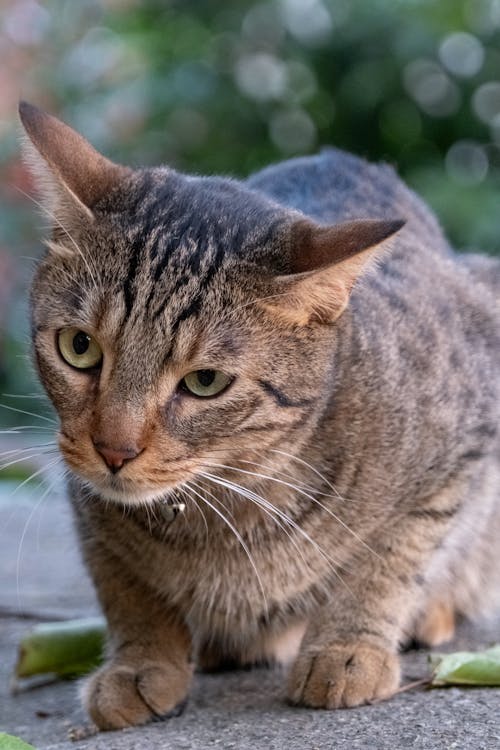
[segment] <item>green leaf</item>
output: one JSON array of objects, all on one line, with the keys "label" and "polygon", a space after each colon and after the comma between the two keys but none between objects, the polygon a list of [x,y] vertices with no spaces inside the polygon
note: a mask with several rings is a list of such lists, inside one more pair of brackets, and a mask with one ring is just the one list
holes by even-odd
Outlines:
[{"label": "green leaf", "polygon": [[34,746],[28,744],[17,737],[0,732],[0,750],[35,750]]},{"label": "green leaf", "polygon": [[480,652],[457,652],[445,655],[432,655],[430,660],[433,670],[431,686],[454,685],[487,686],[500,686],[500,644]]},{"label": "green leaf", "polygon": [[20,643],[15,674],[18,679],[41,674],[53,674],[63,677],[77,676],[89,672],[102,662],[106,632],[106,622],[101,618],[86,618],[63,622],[45,623],[34,628]]}]

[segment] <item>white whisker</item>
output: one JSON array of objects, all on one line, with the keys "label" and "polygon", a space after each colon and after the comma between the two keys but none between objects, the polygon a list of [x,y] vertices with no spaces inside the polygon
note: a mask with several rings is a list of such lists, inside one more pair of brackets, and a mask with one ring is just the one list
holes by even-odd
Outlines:
[{"label": "white whisker", "polygon": [[183,499],[187,499],[189,503],[192,503],[201,515],[204,523],[205,533],[205,543],[208,543],[209,536],[209,532],[207,520],[202,508],[196,499],[189,491],[188,487],[184,485],[178,489]]},{"label": "white whisker", "polygon": [[[23,543],[30,523],[35,513],[47,496],[53,485],[49,485],[45,491],[37,501],[32,509],[24,526],[22,534],[20,539],[16,561],[16,588],[18,607],[21,608],[20,593],[20,567]],[[53,467],[62,460],[59,457],[48,464],[41,470],[37,472],[28,479],[30,479],[44,471]],[[12,495],[16,493],[28,480],[26,480],[13,491]]]},{"label": "white whisker", "polygon": [[2,408],[14,412],[34,417],[34,418],[46,421],[53,425],[57,426],[57,422],[55,419],[31,412],[13,407],[5,404],[0,403],[0,408]]},{"label": "white whisker", "polygon": [[0,465],[0,472],[5,470],[11,466],[39,457],[43,455],[49,455],[52,453],[58,452],[58,449],[53,449],[49,450],[43,451],[38,451],[32,454],[23,456],[16,459],[12,459],[6,463]]},{"label": "white whisker", "polygon": [[37,449],[49,447],[54,448],[58,446],[52,441],[47,443],[31,445],[31,446],[24,448],[11,449],[1,452],[0,453],[0,458],[3,458],[5,456],[16,454],[26,453]]},{"label": "white whisker", "polygon": [[330,557],[310,535],[306,532],[292,519],[282,511],[267,500],[253,491],[243,487],[237,484],[206,472],[200,472],[200,475],[210,480],[214,483],[234,491],[244,497],[252,501],[259,506],[263,505],[275,513],[288,525],[296,530],[302,537],[306,539],[325,561],[332,572],[346,588],[351,591],[340,575],[337,568],[340,565]]},{"label": "white whisker", "polygon": [[365,540],[361,537],[353,530],[338,516],[310,493],[302,489],[294,484],[269,475],[265,475],[258,473],[222,464],[214,464],[209,464],[216,468],[221,468],[235,471],[264,480],[269,480],[292,489],[308,499],[315,503],[324,510],[338,523],[371,553],[380,559],[382,559],[379,554],[368,545]]},{"label": "white whisker", "polygon": [[93,282],[95,289],[99,288],[95,277],[89,262],[73,237],[55,214],[48,210],[48,208],[38,201],[32,196],[25,192],[21,188],[17,187],[19,191],[41,209],[51,220],[55,222],[58,226],[67,236],[82,259],[86,267]]},{"label": "white whisker", "polygon": [[2,393],[1,396],[7,398],[13,398],[17,399],[21,398],[26,399],[39,399],[47,401],[47,397],[43,394],[18,394],[6,393]]},{"label": "white whisker", "polygon": [[40,425],[31,425],[27,426],[21,425],[19,426],[10,428],[2,430],[0,430],[0,435],[4,434],[8,435],[17,434],[21,434],[28,431],[28,432],[33,430],[42,431],[48,434],[53,434],[53,429]]},{"label": "white whisker", "polygon": [[205,492],[219,505],[221,505],[236,524],[237,521],[233,513],[222,503],[220,499],[215,496],[212,492],[206,489],[201,483],[199,484],[190,479],[190,485],[197,487],[200,491]]},{"label": "white whisker", "polygon": [[[64,469],[61,475],[56,476],[53,481],[48,484],[46,491],[47,495],[58,485],[64,481],[69,474],[69,469]],[[39,550],[40,546],[39,542],[40,538],[40,528],[42,516],[42,512],[39,515],[37,526],[36,540],[37,550]]]},{"label": "white whisker", "polygon": [[[263,599],[264,607],[264,611],[268,613],[268,606],[265,591],[259,572],[248,547],[241,535],[232,523],[227,519],[225,515],[214,506],[204,495],[200,494],[197,490],[193,489],[189,483],[185,482],[184,484],[201,500],[217,514],[233,533],[247,556],[256,576]],[[209,475],[205,475],[209,478]]]},{"label": "white whisker", "polygon": [[[276,513],[273,504],[267,501],[269,508],[262,504],[259,505],[260,509],[282,530],[296,550],[298,554],[306,566],[308,564],[300,547],[286,527],[280,520]],[[209,495],[215,499],[217,499],[213,493],[209,491]],[[290,522],[286,524],[290,527]],[[214,480],[206,480],[210,482]],[[234,518],[234,514],[230,515]],[[223,505],[221,501],[218,502]],[[223,507],[227,510],[226,506]],[[203,487],[204,491],[206,491]]]},{"label": "white whisker", "polygon": [[[55,459],[50,462],[34,472],[25,479],[15,488],[11,494],[13,496],[24,486],[38,476],[62,460],[59,454]],[[56,452],[55,450],[51,452]]]},{"label": "white whisker", "polygon": [[341,496],[337,489],[328,479],[325,475],[320,472],[313,466],[304,460],[292,454],[286,452],[282,450],[274,449],[270,449],[270,452],[276,453],[282,455],[286,457],[294,460],[306,467],[319,477],[335,494],[340,500],[345,501],[346,499]]},{"label": "white whisker", "polygon": [[277,298],[289,296],[289,292],[280,292],[282,293],[277,293],[270,295],[262,297],[256,298],[245,303],[230,310],[230,314],[246,308],[259,302]]}]

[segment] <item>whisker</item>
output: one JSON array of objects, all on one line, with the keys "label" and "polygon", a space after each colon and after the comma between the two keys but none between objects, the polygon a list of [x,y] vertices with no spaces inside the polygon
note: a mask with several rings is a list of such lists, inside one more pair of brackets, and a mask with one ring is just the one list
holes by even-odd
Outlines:
[{"label": "whisker", "polygon": [[39,457],[43,455],[49,455],[52,453],[58,452],[58,449],[53,449],[51,450],[43,451],[39,451],[30,455],[21,457],[16,459],[13,459],[4,464],[0,465],[0,472],[14,465]]},{"label": "whisker", "polygon": [[280,454],[286,457],[294,460],[311,470],[314,473],[332,490],[339,499],[343,501],[345,500],[340,494],[337,489],[330,481],[326,476],[319,471],[313,466],[304,460],[294,455],[281,450],[275,449],[270,449],[270,452]]},{"label": "whisker", "polygon": [[260,590],[262,594],[265,612],[268,613],[268,606],[265,591],[259,572],[248,547],[240,534],[233,524],[203,495],[194,490],[188,482],[183,483],[203,502],[215,512],[230,529],[233,533],[247,556],[256,576]]},{"label": "whisker", "polygon": [[34,418],[46,421],[53,425],[57,426],[57,420],[38,414],[24,410],[4,404],[0,403],[0,408],[2,408],[14,412],[34,417]]},{"label": "whisker", "polygon": [[[307,562],[301,549],[293,537],[291,533],[287,530],[286,525],[283,525],[274,511],[274,506],[268,500],[269,508],[261,504],[259,506],[264,513],[281,529],[288,538],[301,558],[306,566]],[[209,491],[209,495],[215,499],[217,499],[213,493]],[[223,505],[221,501],[218,502]],[[233,514],[230,515],[234,518]]]},{"label": "whisker", "polygon": [[300,494],[315,503],[324,510],[338,523],[371,553],[378,558],[382,559],[380,555],[368,545],[366,541],[353,530],[343,520],[311,494],[302,489],[294,484],[269,475],[265,475],[243,469],[222,464],[213,464],[209,464],[216,468],[221,468],[235,471],[262,479],[272,481],[281,485],[287,486]]},{"label": "whisker", "polygon": [[[35,504],[29,515],[27,520],[24,526],[22,534],[20,539],[16,561],[16,588],[18,607],[21,608],[20,593],[20,566],[22,554],[22,549],[25,537],[30,523],[35,513],[47,496],[51,488],[51,484],[49,486]],[[58,458],[46,465],[43,469],[35,473],[37,474],[55,466],[62,459]],[[24,482],[16,488],[12,494],[14,494],[26,482]]]},{"label": "whisker", "polygon": [[[56,476],[53,481],[49,483],[46,490],[47,494],[54,490],[59,484],[64,482],[67,476],[69,476],[69,470],[65,468],[61,475]],[[39,539],[40,541],[40,528],[42,516],[41,512],[38,519],[36,538],[37,552],[40,547]]]},{"label": "whisker", "polygon": [[86,267],[93,282],[95,289],[99,288],[89,263],[87,259],[73,237],[55,214],[40,202],[17,186],[17,189],[26,197],[39,207],[45,215],[57,224],[67,236],[82,259]]},{"label": "whisker", "polygon": [[34,430],[47,432],[45,433],[49,434],[53,434],[53,430],[50,428],[43,425],[29,425],[27,426],[23,425],[19,425],[19,426],[6,429],[0,431],[0,435],[5,434],[22,434],[23,430],[24,432]]},{"label": "whisker", "polygon": [[237,521],[234,515],[212,492],[208,490],[202,485],[197,483],[190,479],[190,484],[198,488],[203,492],[207,492],[208,495],[212,497],[217,504],[222,506],[236,524]]},{"label": "whisker", "polygon": [[215,483],[233,490],[244,497],[259,505],[263,504],[268,507],[272,508],[274,512],[308,541],[329,566],[332,572],[347,589],[350,593],[354,594],[339,574],[337,568],[338,563],[331,558],[317,543],[317,542],[308,535],[297,523],[278,508],[261,496],[249,489],[237,484],[205,472],[200,472],[201,475]]},{"label": "whisker", "polygon": [[[60,461],[63,461],[59,455],[55,459],[34,472],[20,483],[13,491],[11,494],[11,497],[15,495],[21,488],[38,476],[50,468],[55,465]],[[54,453],[55,451],[51,451]]]},{"label": "whisker", "polygon": [[141,501],[139,505],[146,513],[147,523],[148,521],[149,532],[150,536],[153,536],[151,519],[149,503],[145,501]]},{"label": "whisker", "polygon": [[[293,475],[280,470],[275,469],[272,465],[257,462],[243,459],[238,459],[238,462],[246,465],[255,466],[266,469],[273,472],[274,475],[279,475],[293,481],[294,485],[298,487],[299,486],[303,489],[312,492],[318,492],[315,488],[298,479]],[[326,494],[324,493],[318,493],[321,494]]]},{"label": "whisker", "polygon": [[48,400],[46,395],[42,393],[33,393],[29,394],[23,393],[2,393],[1,395],[2,397],[19,399],[17,398],[34,399],[41,399]]},{"label": "whisker", "polygon": [[[276,475],[280,475],[298,483],[304,489],[313,492],[319,496],[341,500],[344,503],[354,504],[358,502],[355,498],[351,498],[341,495],[336,487],[323,475],[311,465],[306,462],[301,462],[309,468],[329,486],[334,493],[324,491],[307,484],[301,480],[298,480],[296,476],[275,468],[269,459],[267,464],[260,464],[259,462],[246,460],[238,458],[238,463],[248,464],[265,468],[272,472]],[[302,460],[292,454],[270,448],[260,449],[253,447],[252,452],[264,456],[266,451],[280,453],[292,459],[296,459],[300,463]],[[380,508],[378,509],[387,507],[380,502],[363,500],[363,507]],[[227,454],[227,447],[221,448],[210,448],[210,454],[219,453]]]},{"label": "whisker", "polygon": [[24,453],[32,451],[36,449],[48,447],[56,447],[55,441],[52,441],[48,443],[37,444],[24,448],[11,449],[1,452],[0,453],[0,458],[8,455]]},{"label": "whisker", "polygon": [[229,314],[233,313],[262,301],[267,301],[265,300],[289,296],[289,292],[281,292],[283,293],[278,293],[262,297],[259,297],[252,300],[234,308],[229,311]]},{"label": "whisker", "polygon": [[198,512],[201,514],[204,523],[205,533],[205,543],[208,543],[209,534],[209,530],[207,520],[202,508],[196,499],[189,493],[188,488],[183,485],[179,490],[183,499],[187,499],[189,503],[193,503]]}]

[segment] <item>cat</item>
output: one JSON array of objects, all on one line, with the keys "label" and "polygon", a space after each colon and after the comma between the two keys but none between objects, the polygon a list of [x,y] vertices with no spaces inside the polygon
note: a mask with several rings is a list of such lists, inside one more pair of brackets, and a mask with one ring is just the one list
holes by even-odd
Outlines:
[{"label": "cat", "polygon": [[393,695],[400,682],[398,646],[414,637],[432,646],[452,637],[457,616],[475,617],[499,606],[500,576],[493,549],[500,535],[500,382],[500,261],[488,257],[454,254],[429,208],[386,165],[373,165],[334,148],[272,166],[244,180],[183,175],[167,167],[133,170],[110,162],[66,124],[24,102],[20,112],[30,158],[53,228],[34,278],[31,296],[34,355],[41,380],[60,417],[59,446],[70,472],[69,489],[83,554],[109,625],[108,659],[87,681],[82,698],[91,717],[101,730],[141,724],[182,710],[194,670],[266,662],[287,664],[287,698],[293,704],[329,709],[355,706]]}]

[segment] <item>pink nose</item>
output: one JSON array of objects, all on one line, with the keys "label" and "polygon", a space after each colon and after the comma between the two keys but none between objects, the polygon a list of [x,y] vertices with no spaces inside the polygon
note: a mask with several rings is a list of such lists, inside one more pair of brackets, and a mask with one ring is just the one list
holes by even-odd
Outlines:
[{"label": "pink nose", "polygon": [[130,461],[139,455],[142,449],[136,446],[111,446],[105,443],[98,441],[94,441],[94,445],[97,451],[101,456],[112,473],[117,473],[126,462]]}]

